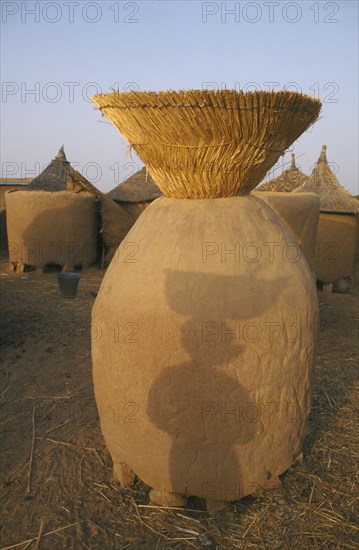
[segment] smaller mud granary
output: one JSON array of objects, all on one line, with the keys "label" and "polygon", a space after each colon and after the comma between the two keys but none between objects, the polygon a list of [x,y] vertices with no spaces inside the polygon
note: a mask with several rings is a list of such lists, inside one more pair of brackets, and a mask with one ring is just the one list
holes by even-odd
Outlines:
[{"label": "smaller mud granary", "polygon": [[[100,234],[100,242],[91,248],[96,251],[91,254],[91,258],[87,257],[83,265],[87,265],[94,261],[99,260],[102,265],[107,265],[122,240],[135,222],[135,218],[110,199],[73,168],[67,159],[62,146],[56,156],[40,175],[33,179],[26,187],[26,191],[16,195],[11,194],[8,198],[8,204],[13,203],[13,214],[8,225],[16,242],[18,241],[17,252],[9,261],[13,264],[22,266],[31,261],[37,267],[43,267],[46,263],[46,258],[39,254],[35,257],[30,257],[26,251],[32,244],[35,237],[37,243],[43,233],[42,240],[47,237],[46,232],[41,232],[37,222],[41,219],[43,224],[50,223],[50,219],[45,221],[45,211],[52,211],[52,215],[58,212],[58,216],[53,217],[51,227],[53,242],[62,244],[64,237],[64,232],[69,233],[66,237],[76,241],[76,235],[84,231],[86,226],[92,230],[91,241],[97,241]],[[81,217],[78,210],[75,221],[69,208],[65,208],[63,200],[68,205],[75,206],[75,197],[79,193],[83,198],[82,203],[93,201],[93,214],[89,218]],[[27,228],[21,227],[15,220],[18,215],[19,209],[23,208],[28,212],[30,206],[37,218],[33,220],[27,219]],[[26,244],[22,239],[22,235],[18,234],[21,229],[23,235],[26,228]],[[45,210],[39,215],[40,201]],[[69,225],[77,225],[70,234]],[[48,247],[47,243],[43,242],[41,249]],[[61,257],[60,265],[68,260]],[[62,222],[66,217],[67,225]],[[39,194],[35,199],[35,191]],[[58,228],[55,232],[55,224]],[[79,196],[77,203],[81,200]]]},{"label": "smaller mud granary", "polygon": [[292,159],[290,168],[284,171],[281,175],[274,179],[268,181],[257,188],[257,191],[267,191],[288,192],[288,193],[293,191],[303,184],[308,180],[308,176],[301,171],[296,165],[295,160],[295,155],[296,154],[292,153]]},{"label": "smaller mud granary", "polygon": [[312,193],[303,193],[295,195],[292,192],[308,180],[308,176],[301,171],[297,166],[295,162],[295,154],[292,153],[291,166],[278,177],[263,184],[255,190],[254,194],[272,207],[290,231],[303,252],[313,272],[315,272],[316,268],[314,253],[316,244],[316,240],[319,212],[319,198]]},{"label": "smaller mud granary", "polygon": [[119,184],[106,195],[118,204],[127,212],[137,218],[150,203],[162,195],[162,193],[144,167],[140,170]]},{"label": "smaller mud granary", "polygon": [[317,238],[317,279],[325,283],[332,283],[339,279],[351,276],[353,272],[355,252],[358,230],[359,203],[339,182],[328,164],[326,154],[327,146],[323,145],[320,156],[312,173],[306,182],[295,190],[295,193],[311,192],[317,194],[320,199],[320,214]]}]

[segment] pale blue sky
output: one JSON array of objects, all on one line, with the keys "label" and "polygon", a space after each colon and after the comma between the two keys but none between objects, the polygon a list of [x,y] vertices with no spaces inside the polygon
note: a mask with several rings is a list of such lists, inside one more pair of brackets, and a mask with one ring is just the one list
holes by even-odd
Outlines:
[{"label": "pale blue sky", "polygon": [[[354,194],[358,194],[358,5],[357,1],[269,1],[239,2],[165,1],[57,1],[27,2],[2,0],[2,16],[1,62],[2,92],[1,152],[2,176],[15,177],[32,176],[46,166],[63,143],[69,160],[102,190],[108,191],[142,164],[135,156],[131,159],[127,152],[127,144],[112,125],[101,123],[101,117],[85,96],[113,88],[148,90],[202,88],[204,83],[231,88],[244,88],[251,83],[265,90],[275,81],[275,89],[283,89],[286,85],[320,97],[324,101],[321,120],[294,144],[299,166],[309,174],[324,142],[328,147],[327,154],[342,184]],[[280,161],[289,162],[288,152]]]}]

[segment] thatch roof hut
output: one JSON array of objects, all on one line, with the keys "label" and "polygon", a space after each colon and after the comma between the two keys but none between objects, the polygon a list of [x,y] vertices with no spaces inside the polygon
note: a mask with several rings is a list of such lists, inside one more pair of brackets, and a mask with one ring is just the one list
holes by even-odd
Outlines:
[{"label": "thatch roof hut", "polygon": [[268,181],[257,188],[257,191],[269,191],[288,192],[288,193],[293,191],[302,185],[308,180],[308,176],[301,171],[296,165],[295,160],[295,155],[296,154],[292,153],[292,159],[290,168],[284,171],[281,175],[274,179]]},{"label": "thatch roof hut", "polygon": [[327,147],[323,144],[320,156],[312,173],[302,185],[295,190],[295,192],[313,192],[320,196],[320,211],[325,212],[345,214],[355,214],[359,212],[359,203],[339,182],[335,175],[331,170],[327,160],[326,153]]},{"label": "thatch roof hut", "polygon": [[108,197],[110,198],[118,204],[127,212],[137,218],[150,203],[162,195],[162,193],[144,167],[118,185],[108,193]]},{"label": "thatch roof hut", "polygon": [[317,259],[317,278],[324,283],[332,283],[339,279],[351,276],[353,272],[355,251],[358,229],[358,223],[359,203],[340,183],[329,167],[326,155],[327,145],[323,145],[320,156],[312,173],[306,182],[294,191],[295,193],[312,192],[316,193],[320,199],[320,217],[318,226],[316,255]]},{"label": "thatch roof hut", "polygon": [[295,160],[295,154],[292,153],[291,166],[278,177],[263,184],[255,190],[255,194],[273,208],[293,235],[295,240],[302,250],[313,272],[316,268],[314,256],[319,215],[319,201],[317,196],[307,193],[293,196],[292,192],[308,180],[308,176],[301,171],[296,165]]},{"label": "thatch roof hut", "polygon": [[[64,250],[63,239],[65,231],[68,239],[68,226],[73,225],[72,214],[76,211],[77,224],[72,241],[76,240],[76,232],[79,237],[83,232],[81,227],[93,225],[93,230],[86,237],[98,242],[99,230],[102,238],[99,247],[95,244],[92,248],[91,259],[87,252],[84,263],[78,259],[76,265],[89,265],[99,257],[102,265],[108,264],[117,248],[134,223],[136,219],[102,193],[71,166],[66,157],[63,146],[57,155],[41,174],[31,181],[24,192],[12,194],[8,201],[11,206],[8,216],[8,225],[11,229],[12,241],[15,245],[10,252],[10,262],[17,270],[23,270],[28,264],[37,267],[46,267],[46,257],[42,254],[32,255],[28,253],[33,244],[36,235],[36,245],[42,250],[47,250],[49,234],[53,241],[59,245],[59,249]],[[65,269],[73,267],[68,265],[71,261],[63,254],[59,254],[58,264]],[[51,228],[51,215],[67,220],[67,228],[60,231],[55,229],[61,225],[60,220],[55,219]],[[47,230],[40,231],[35,219],[31,219],[31,211]],[[18,220],[22,210],[24,223],[26,218],[27,228],[23,227],[23,223]],[[71,200],[74,195],[80,193],[84,196]],[[60,205],[67,211],[60,212]],[[89,213],[89,208],[93,208],[93,213]],[[83,216],[81,212],[81,205],[83,205]]]}]

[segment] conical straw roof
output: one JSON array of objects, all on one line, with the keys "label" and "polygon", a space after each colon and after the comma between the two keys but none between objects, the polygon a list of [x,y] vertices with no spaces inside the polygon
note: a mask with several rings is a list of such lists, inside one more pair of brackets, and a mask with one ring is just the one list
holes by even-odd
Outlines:
[{"label": "conical straw roof", "polygon": [[117,202],[128,202],[132,203],[149,202],[161,196],[162,193],[144,167],[118,185],[107,194],[108,197]]},{"label": "conical straw roof", "polygon": [[26,187],[27,190],[40,190],[54,192],[66,190],[68,178],[73,169],[67,160],[63,145],[59,150],[56,156],[40,175],[33,179]]},{"label": "conical straw roof", "polygon": [[312,173],[306,183],[295,190],[295,192],[313,192],[320,196],[320,212],[345,213],[359,213],[359,205],[357,200],[341,185],[336,177],[331,170],[328,164],[326,154],[327,145],[323,145],[320,156]]},{"label": "conical straw roof", "polygon": [[281,175],[276,178],[272,179],[258,187],[257,191],[264,191],[291,192],[293,191],[302,185],[308,180],[308,176],[301,171],[296,165],[295,160],[295,155],[296,154],[292,153],[292,159],[290,168],[284,171]]},{"label": "conical straw roof", "polygon": [[177,198],[213,198],[248,194],[256,186],[284,152],[318,117],[321,106],[320,100],[293,92],[257,92],[247,93],[225,90],[190,90],[186,91],[109,93],[93,96],[92,101],[126,138],[147,167],[150,174],[166,196]]}]

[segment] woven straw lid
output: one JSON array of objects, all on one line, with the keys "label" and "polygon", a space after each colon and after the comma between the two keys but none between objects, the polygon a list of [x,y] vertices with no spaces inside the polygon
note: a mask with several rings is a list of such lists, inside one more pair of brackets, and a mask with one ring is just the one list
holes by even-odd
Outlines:
[{"label": "woven straw lid", "polygon": [[247,93],[232,91],[189,90],[185,91],[109,93],[92,97],[92,101],[126,138],[147,167],[150,174],[167,197],[180,198],[214,198],[248,194],[254,189],[289,146],[317,119],[322,105],[319,100],[293,92],[253,92]]}]

